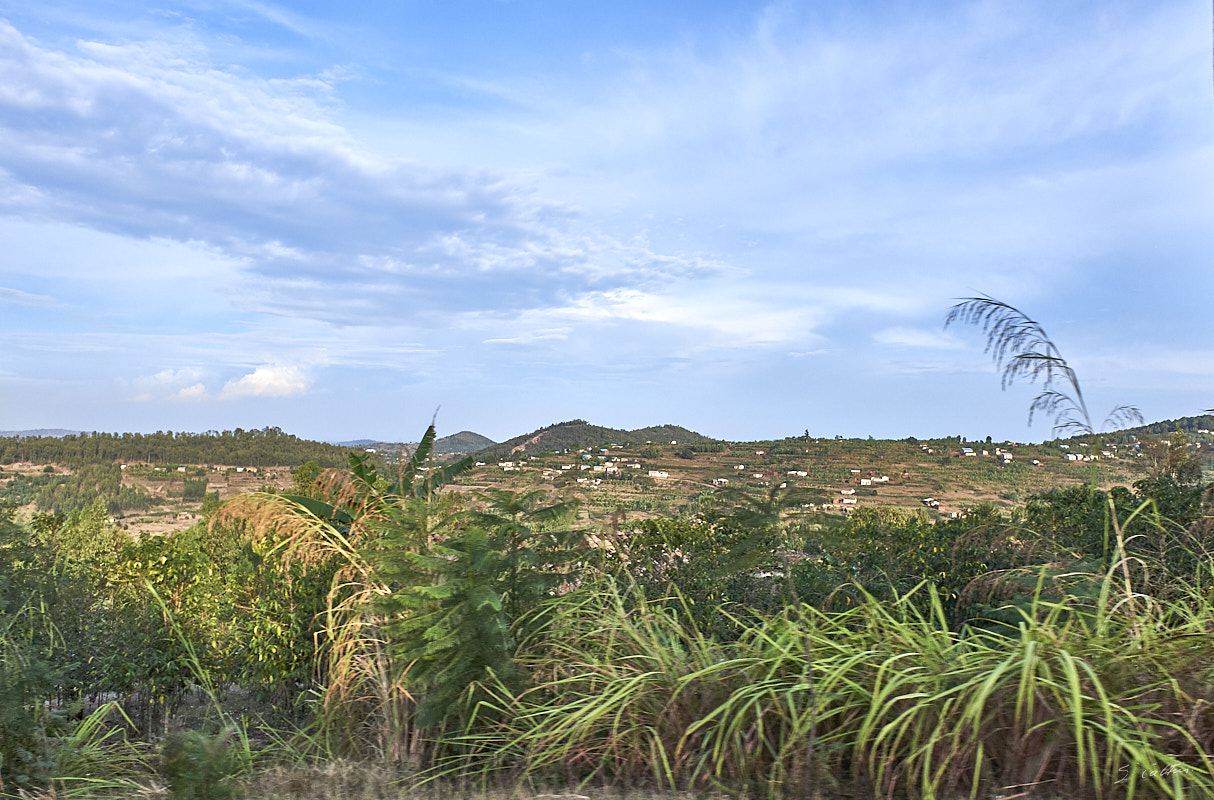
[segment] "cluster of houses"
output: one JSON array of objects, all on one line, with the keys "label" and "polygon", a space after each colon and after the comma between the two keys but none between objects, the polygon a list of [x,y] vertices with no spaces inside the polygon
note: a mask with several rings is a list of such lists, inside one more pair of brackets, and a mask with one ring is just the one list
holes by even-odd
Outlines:
[{"label": "cluster of houses", "polygon": [[[1065,461],[1080,462],[1085,462],[1096,461],[1102,459],[1111,459],[1118,456],[1118,448],[1116,444],[1112,444],[1108,445],[1108,449],[1102,449],[1099,454],[1095,454],[1070,452],[1070,446],[1066,444],[1060,444],[1059,448],[1066,451],[1063,456]],[[1077,447],[1087,448],[1088,444],[1084,442],[1080,442]],[[1136,444],[1133,449],[1137,450],[1140,449],[1141,445]]]},{"label": "cluster of houses", "polygon": [[[575,470],[607,474],[619,474],[623,468],[639,470],[643,466],[638,462],[630,463],[619,457],[605,455],[610,451],[604,447],[598,455],[591,453],[582,453],[582,459],[592,462],[596,460],[604,463],[563,464],[559,469],[544,469],[541,474],[544,479],[554,479],[563,473]],[[525,461],[506,460],[497,462],[497,467],[507,472],[523,470],[525,466]],[[578,483],[594,482],[597,486],[602,481],[578,477]],[[650,477],[668,477],[667,474],[650,471]],[[486,462],[476,461],[475,466],[486,466]],[[536,456],[530,456],[529,461],[536,461]],[[622,447],[613,443],[612,448]]]},{"label": "cluster of houses", "polygon": [[[211,466],[211,472],[218,472],[222,471],[229,472],[259,474],[259,467],[231,467]],[[176,466],[174,470],[178,473],[186,473],[188,469],[187,466]],[[167,467],[152,467],[152,472],[167,472]],[[127,470],[130,465],[126,464],[119,464],[120,470]],[[134,466],[142,466],[138,464]]]},{"label": "cluster of houses", "polygon": [[[984,457],[992,456],[989,450],[983,449],[979,452],[970,447],[960,447],[960,455],[963,457],[976,457],[980,455]],[[1004,463],[1011,463],[1014,457],[1010,451],[997,447],[994,450],[994,456],[1000,459]]]},{"label": "cluster of houses", "polygon": [[[856,476],[853,482],[862,487],[870,487],[877,484],[887,484],[890,480],[888,475],[876,475],[871,473],[866,477],[860,477],[863,471],[859,469],[853,468],[849,470],[849,475]],[[837,490],[841,496],[836,502],[846,511],[849,507],[858,505],[857,490],[849,487]],[[792,471],[788,475],[806,476],[805,471]]]}]

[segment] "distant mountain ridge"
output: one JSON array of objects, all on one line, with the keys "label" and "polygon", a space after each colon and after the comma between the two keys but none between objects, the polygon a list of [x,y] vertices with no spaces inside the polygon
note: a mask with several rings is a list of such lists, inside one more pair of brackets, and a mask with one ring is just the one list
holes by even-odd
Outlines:
[{"label": "distant mountain ridge", "polygon": [[651,426],[630,431],[593,425],[584,420],[577,419],[541,428],[484,449],[478,455],[493,457],[519,452],[559,451],[616,444],[624,445],[641,444],[648,442],[661,443],[676,442],[680,444],[715,441],[710,438],[680,426],[668,425]]},{"label": "distant mountain ridge", "polygon": [[85,431],[69,429],[51,428],[47,429],[36,429],[16,431],[0,431],[0,438],[32,438],[37,437],[60,438],[67,436],[83,435]]}]

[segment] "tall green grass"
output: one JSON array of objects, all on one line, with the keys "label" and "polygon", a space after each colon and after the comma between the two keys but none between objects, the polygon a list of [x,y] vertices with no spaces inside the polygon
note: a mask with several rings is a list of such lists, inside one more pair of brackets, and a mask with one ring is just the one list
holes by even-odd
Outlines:
[{"label": "tall green grass", "polygon": [[[598,783],[665,790],[724,790],[756,796],[832,797],[841,785],[860,796],[941,798],[1002,796],[1188,798],[1214,796],[1214,714],[1207,699],[1214,696],[1214,614],[1204,586],[1194,586],[1168,605],[1125,596],[1124,576],[1109,570],[1097,601],[1037,598],[1021,611],[1019,624],[996,632],[974,628],[951,630],[932,586],[924,584],[894,602],[867,601],[836,615],[802,605],[770,619],[738,620],[744,635],[726,644],[699,635],[686,608],[637,599],[608,581],[554,601],[547,629],[519,653],[535,684],[516,696],[497,686],[467,714],[463,729],[444,736],[432,776],[587,786]],[[931,594],[925,614],[913,594]]]}]

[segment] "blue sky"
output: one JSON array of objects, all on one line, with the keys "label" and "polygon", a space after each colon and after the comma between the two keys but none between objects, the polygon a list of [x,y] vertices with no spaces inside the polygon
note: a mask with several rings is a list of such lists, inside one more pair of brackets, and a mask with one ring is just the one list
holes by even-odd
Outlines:
[{"label": "blue sky", "polygon": [[716,437],[967,435],[1025,440],[1049,437],[1049,422],[1025,425],[1032,386],[1002,390],[978,329],[941,327],[954,299],[984,292],[1020,307],[1040,321],[1079,373],[1094,412],[1132,402],[1151,420],[1191,415],[1214,404],[1214,87],[1208,2],[1048,2],[295,2],[200,0],[152,7],[126,1],[0,3],[0,429],[200,430],[272,426],[315,439],[415,439],[438,407],[440,434],[469,428],[498,440],[574,416],[617,428],[676,422]]}]

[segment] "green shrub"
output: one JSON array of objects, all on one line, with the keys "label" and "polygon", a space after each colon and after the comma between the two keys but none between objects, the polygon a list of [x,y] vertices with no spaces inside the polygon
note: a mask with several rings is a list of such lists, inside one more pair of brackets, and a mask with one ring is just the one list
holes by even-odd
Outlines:
[{"label": "green shrub", "polygon": [[175,800],[229,800],[238,796],[238,786],[235,777],[241,769],[242,763],[233,744],[233,729],[228,728],[218,734],[209,735],[199,731],[188,731],[169,734],[162,743],[160,773],[167,783]]}]

